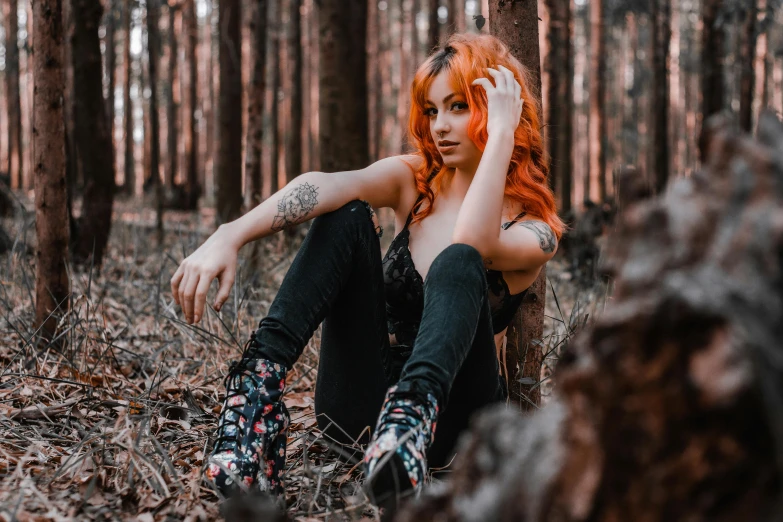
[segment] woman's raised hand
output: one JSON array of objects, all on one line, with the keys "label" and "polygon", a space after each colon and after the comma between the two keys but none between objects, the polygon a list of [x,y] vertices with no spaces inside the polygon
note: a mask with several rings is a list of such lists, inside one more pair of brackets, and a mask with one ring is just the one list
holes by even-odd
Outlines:
[{"label": "woman's raised hand", "polygon": [[524,101],[521,97],[521,86],[514,77],[512,71],[499,64],[498,69],[492,68],[487,68],[488,73],[495,77],[494,87],[488,78],[476,78],[471,85],[482,85],[486,92],[488,101],[488,109],[487,132],[491,136],[493,132],[507,130],[513,134],[519,124]]},{"label": "woman's raised hand", "polygon": [[180,305],[189,324],[197,323],[203,315],[207,294],[212,281],[216,278],[220,281],[214,305],[215,310],[219,310],[228,297],[236,275],[237,262],[239,247],[236,242],[224,227],[220,227],[192,254],[183,260],[171,279],[171,288],[174,299]]}]

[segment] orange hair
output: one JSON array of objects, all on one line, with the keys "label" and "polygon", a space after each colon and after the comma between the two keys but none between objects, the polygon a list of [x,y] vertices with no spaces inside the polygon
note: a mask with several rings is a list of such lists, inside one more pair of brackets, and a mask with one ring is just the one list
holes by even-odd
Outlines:
[{"label": "orange hair", "polygon": [[[559,240],[567,227],[558,216],[554,196],[547,182],[549,168],[540,128],[539,114],[540,104],[530,89],[531,81],[529,71],[511,54],[506,46],[494,36],[464,33],[452,35],[444,46],[436,51],[417,69],[411,87],[411,105],[408,127],[408,132],[423,163],[414,173],[418,190],[429,203],[428,207],[414,216],[412,222],[420,221],[431,213],[436,195],[432,186],[438,188],[445,177],[453,175],[454,170],[443,165],[441,156],[431,136],[429,119],[424,112],[429,88],[436,76],[443,71],[447,73],[452,89],[466,97],[471,112],[468,135],[483,153],[489,136],[486,129],[488,109],[486,92],[482,86],[471,86],[474,79],[487,76],[484,68],[503,65],[513,72],[522,89],[521,93],[524,103],[520,122],[514,133],[514,149],[507,174],[504,195],[521,203],[525,212],[546,222]],[[429,174],[438,171],[430,181]]]}]

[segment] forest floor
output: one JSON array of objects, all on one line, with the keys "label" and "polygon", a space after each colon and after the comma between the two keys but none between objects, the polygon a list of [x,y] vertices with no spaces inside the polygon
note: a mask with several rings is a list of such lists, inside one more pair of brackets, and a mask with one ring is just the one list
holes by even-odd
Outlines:
[{"label": "forest floor", "polygon": [[[157,245],[153,210],[136,202],[117,201],[107,257],[101,272],[71,268],[72,288],[69,314],[60,322],[68,348],[35,353],[29,342],[34,332],[34,213],[1,220],[0,224],[18,244],[0,260],[0,517],[18,521],[71,520],[213,520],[220,517],[219,498],[200,477],[223,398],[223,379],[231,361],[237,358],[259,319],[265,315],[305,232],[288,241],[280,234],[260,241],[260,256],[255,269],[250,269],[251,246],[242,249],[234,293],[219,314],[210,308],[198,326],[187,325],[171,296],[169,280],[181,260],[201,244],[211,232],[214,211],[206,208],[197,213],[167,212],[163,246]],[[291,414],[285,482],[289,518],[301,521],[377,519],[377,514],[361,491],[361,446],[342,446],[343,459],[336,459],[335,444],[321,436],[313,409],[313,392],[318,361],[319,335],[317,331],[288,380],[285,402]],[[551,391],[549,377],[562,345],[575,326],[601,310],[607,298],[607,287],[600,283],[580,284],[557,258],[548,264],[548,288],[544,342],[548,355],[542,372],[544,400]],[[384,250],[392,239],[392,216],[381,211]]]}]

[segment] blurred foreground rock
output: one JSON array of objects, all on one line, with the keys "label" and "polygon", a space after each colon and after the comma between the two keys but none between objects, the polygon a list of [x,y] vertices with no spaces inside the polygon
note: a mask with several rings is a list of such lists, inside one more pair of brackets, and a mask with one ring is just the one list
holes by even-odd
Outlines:
[{"label": "blurred foreground rock", "polygon": [[[707,164],[701,173],[676,180],[661,199],[625,202],[616,234],[610,240],[600,269],[615,280],[614,296],[604,313],[574,339],[557,369],[555,397],[548,406],[526,418],[506,408],[487,411],[475,420],[472,432],[464,436],[451,481],[430,489],[396,519],[404,521],[712,521],[777,519],[782,516],[780,483],[783,466],[783,142],[783,125],[770,114],[761,116],[757,141],[740,134],[721,119],[709,120]],[[642,194],[630,188],[625,194]]]}]

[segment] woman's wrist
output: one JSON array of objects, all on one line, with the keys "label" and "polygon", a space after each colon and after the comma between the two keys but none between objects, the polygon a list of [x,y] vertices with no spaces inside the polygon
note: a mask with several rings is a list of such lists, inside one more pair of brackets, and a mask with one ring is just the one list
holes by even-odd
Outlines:
[{"label": "woman's wrist", "polygon": [[215,233],[219,233],[234,249],[235,247],[238,252],[247,242],[239,226],[238,226],[240,219],[220,225]]}]

